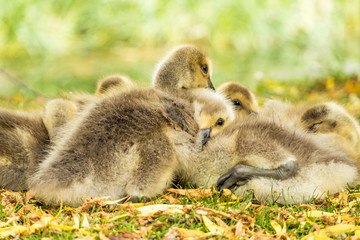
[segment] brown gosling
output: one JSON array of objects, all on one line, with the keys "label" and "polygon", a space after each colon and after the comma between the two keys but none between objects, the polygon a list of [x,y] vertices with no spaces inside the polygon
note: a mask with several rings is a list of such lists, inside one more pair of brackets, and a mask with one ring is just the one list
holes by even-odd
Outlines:
[{"label": "brown gosling", "polygon": [[95,93],[96,97],[102,97],[110,94],[117,93],[130,90],[136,87],[136,84],[131,80],[127,77],[120,75],[110,75],[98,81],[97,87]]},{"label": "brown gosling", "polygon": [[79,112],[78,107],[73,101],[61,99],[53,99],[48,102],[45,106],[43,112],[42,119],[45,126],[49,134],[50,139],[53,140],[55,137],[61,130],[65,124],[73,120],[77,117]]},{"label": "brown gosling", "polygon": [[76,94],[72,96],[68,96],[67,99],[54,99],[47,103],[44,109],[43,114],[43,121],[49,133],[51,140],[59,132],[66,123],[73,120],[83,112],[89,105],[93,103],[100,98],[113,94],[117,94],[126,91],[128,91],[136,87],[135,83],[127,77],[120,75],[110,75],[98,81],[96,90],[94,96],[87,94]]},{"label": "brown gosling", "polygon": [[152,85],[157,88],[169,92],[175,92],[179,90],[199,88],[209,88],[214,89],[211,79],[212,66],[208,57],[198,49],[191,45],[181,45],[170,52],[165,58],[161,60],[156,69],[153,76]]},{"label": "brown gosling", "polygon": [[4,109],[0,109],[0,187],[15,191],[28,189],[26,181],[27,177],[33,173],[38,165],[41,158],[45,155],[49,141],[48,133],[46,128],[42,121],[40,114],[27,112],[10,110]]},{"label": "brown gosling", "polygon": [[249,115],[257,115],[258,109],[258,105],[257,100],[255,96],[252,91],[246,87],[238,83],[234,82],[226,82],[222,84],[217,88],[217,91],[223,94],[229,99],[231,100],[234,106],[237,113],[237,117],[240,119],[245,116]]},{"label": "brown gosling", "polygon": [[[294,128],[298,128],[312,135],[316,135],[319,140],[328,145],[337,148],[346,152],[356,159],[360,158],[360,128],[358,122],[341,106],[333,102],[320,103],[309,107],[305,106],[294,106],[290,104],[275,100],[271,100],[266,102],[265,106],[260,113],[263,117],[267,117],[281,125],[288,125]],[[360,160],[359,160],[359,170],[360,168]]]}]

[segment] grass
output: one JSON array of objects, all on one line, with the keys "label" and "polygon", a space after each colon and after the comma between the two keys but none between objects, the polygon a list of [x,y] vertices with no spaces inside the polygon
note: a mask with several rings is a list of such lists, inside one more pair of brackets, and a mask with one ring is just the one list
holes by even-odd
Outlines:
[{"label": "grass", "polygon": [[49,206],[31,197],[31,193],[9,192],[4,190],[0,192],[0,212],[1,220],[0,237],[21,237],[25,239],[105,239],[134,238],[168,239],[193,238],[225,238],[244,238],[271,239],[275,238],[292,239],[307,239],[312,234],[317,234],[321,237],[331,237],[345,239],[360,235],[359,220],[360,186],[348,188],[341,192],[321,200],[314,200],[307,204],[285,206],[277,204],[266,205],[258,203],[251,194],[244,197],[236,197],[228,190],[222,195],[213,188],[205,189],[188,189],[186,193],[181,189],[170,189],[165,194],[150,202],[135,204],[123,204],[115,205],[104,198],[100,199],[87,199],[81,207],[73,208],[66,206]]}]

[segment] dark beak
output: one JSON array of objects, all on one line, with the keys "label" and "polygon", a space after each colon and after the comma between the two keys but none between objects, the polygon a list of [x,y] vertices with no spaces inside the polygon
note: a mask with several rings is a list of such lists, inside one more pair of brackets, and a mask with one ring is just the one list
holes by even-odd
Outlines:
[{"label": "dark beak", "polygon": [[208,139],[210,138],[211,128],[207,128],[205,129],[201,129],[201,135],[202,139],[201,142],[203,146],[207,143]]},{"label": "dark beak", "polygon": [[210,79],[209,80],[209,87],[207,87],[215,91],[215,89]]},{"label": "dark beak", "polygon": [[250,115],[255,116],[259,115],[258,114],[257,112],[250,110],[249,111]]}]

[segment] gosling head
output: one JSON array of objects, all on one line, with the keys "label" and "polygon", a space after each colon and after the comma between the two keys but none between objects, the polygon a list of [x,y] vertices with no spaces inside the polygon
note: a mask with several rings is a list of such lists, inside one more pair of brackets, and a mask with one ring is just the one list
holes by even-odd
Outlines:
[{"label": "gosling head", "polygon": [[257,115],[258,108],[258,104],[255,96],[249,89],[242,85],[238,83],[232,82],[227,82],[219,86],[218,91],[219,92],[223,94],[229,99],[231,100],[232,104],[233,104],[237,114],[237,117],[241,117],[247,115]]},{"label": "gosling head", "polygon": [[100,96],[108,95],[112,93],[121,92],[134,88],[135,84],[128,78],[124,76],[118,75],[110,75],[98,81],[97,87],[96,90],[95,95],[99,97]]},{"label": "gosling head", "polygon": [[170,52],[158,65],[154,73],[152,84],[155,87],[168,91],[175,91],[183,89],[208,88],[214,89],[211,79],[212,68],[210,60],[206,56],[205,54],[195,47],[191,45],[181,45]]},{"label": "gosling head", "polygon": [[51,100],[45,105],[42,116],[42,119],[45,126],[48,131],[50,139],[54,137],[60,128],[66,124],[68,122],[76,118],[77,116],[78,110],[77,106],[73,101],[61,99],[55,99]]},{"label": "gosling head", "polygon": [[235,120],[235,113],[233,108],[230,102],[222,95],[218,93],[204,89],[202,90],[198,90],[194,93],[197,93],[197,99],[194,101],[196,118],[198,122],[200,130],[200,138],[202,146],[206,144],[210,137],[214,137],[220,133]]},{"label": "gosling head", "polygon": [[301,127],[307,131],[311,133],[334,133],[339,135],[343,137],[349,141],[353,146],[359,146],[360,140],[360,128],[357,122],[344,108],[337,104],[332,102],[329,102],[316,105],[314,107],[310,108],[301,116],[300,123]]}]

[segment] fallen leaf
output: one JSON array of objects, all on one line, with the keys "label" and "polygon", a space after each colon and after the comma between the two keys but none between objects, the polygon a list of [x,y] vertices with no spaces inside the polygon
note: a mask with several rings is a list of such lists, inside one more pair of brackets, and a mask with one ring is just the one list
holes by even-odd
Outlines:
[{"label": "fallen leaf", "polygon": [[0,236],[1,238],[5,238],[10,236],[14,236],[15,234],[27,232],[28,230],[28,228],[23,226],[16,225],[16,226],[9,227],[0,229]]},{"label": "fallen leaf", "polygon": [[100,231],[99,234],[99,239],[102,240],[111,240],[102,232],[104,231]]},{"label": "fallen leaf", "polygon": [[213,218],[218,225],[225,229],[228,229],[229,227],[226,223],[219,218],[217,217],[213,217]]},{"label": "fallen leaf", "polygon": [[337,224],[339,225],[330,226],[323,229],[317,232],[314,232],[309,234],[302,238],[303,240],[309,239],[321,237],[327,237],[343,233],[347,233],[355,231],[360,230],[360,227],[358,227],[352,224]]},{"label": "fallen leaf", "polygon": [[358,197],[360,197],[360,193],[353,193],[348,195],[350,197],[360,198]]},{"label": "fallen leaf", "polygon": [[163,239],[165,240],[169,240],[176,239],[178,235],[177,227],[173,227],[171,228],[170,228],[164,236]]},{"label": "fallen leaf", "polygon": [[232,191],[228,189],[224,189],[222,195],[226,197],[229,197],[233,200],[237,200],[238,198]]},{"label": "fallen leaf", "polygon": [[235,237],[238,238],[243,237],[245,234],[245,229],[243,227],[243,223],[239,220],[236,225],[235,230]]},{"label": "fallen leaf", "polygon": [[119,204],[116,206],[121,207],[127,209],[135,208],[139,208],[150,204],[151,203],[125,203],[123,204]]},{"label": "fallen leaf", "polygon": [[219,215],[223,217],[230,218],[228,219],[233,219],[233,218],[230,214],[226,213],[220,211],[205,207],[199,207],[195,210],[199,211],[201,210],[214,215]]},{"label": "fallen leaf", "polygon": [[78,214],[73,214],[73,223],[74,221],[73,226],[74,228],[79,229],[80,227],[80,220],[81,222],[80,217]]},{"label": "fallen leaf", "polygon": [[161,212],[165,214],[176,214],[176,213],[180,214],[184,214],[184,211],[181,210],[185,207],[182,205],[174,205],[158,204],[154,204],[156,205],[152,205],[144,206],[136,209],[139,211],[139,216],[150,216],[158,212]]},{"label": "fallen leaf", "polygon": [[345,213],[350,211],[353,207],[360,204],[360,202],[357,200],[355,200],[353,201],[347,204],[349,205],[347,206],[340,211],[341,213]]},{"label": "fallen leaf", "polygon": [[270,223],[271,225],[274,229],[276,233],[276,235],[280,236],[282,233],[282,228],[275,220],[271,220]]},{"label": "fallen leaf", "polygon": [[182,228],[177,228],[178,233],[179,231],[180,236],[182,239],[187,238],[195,238],[202,237],[206,234],[205,233],[199,230],[193,230]]},{"label": "fallen leaf", "polygon": [[325,212],[317,210],[313,210],[311,211],[306,212],[305,211],[304,216],[309,217],[316,218],[320,218],[326,216],[328,217],[336,215],[333,213]]},{"label": "fallen leaf", "polygon": [[218,193],[215,189],[216,188],[200,189],[177,189],[171,188],[166,190],[169,192],[170,192],[181,195],[190,197],[196,199],[194,200],[198,200],[201,198],[206,198]]},{"label": "fallen leaf", "polygon": [[112,218],[107,220],[107,221],[112,222],[121,218],[123,218],[131,215],[128,213],[124,213],[126,214],[118,215]]},{"label": "fallen leaf", "polygon": [[162,196],[163,199],[168,202],[172,204],[180,204],[181,202],[181,201],[177,199],[170,195],[166,195]]},{"label": "fallen leaf", "polygon": [[83,217],[83,221],[81,227],[86,229],[90,229],[90,225],[87,217],[87,214],[84,214]]},{"label": "fallen leaf", "polygon": [[202,214],[202,218],[205,226],[210,232],[218,234],[224,234],[226,231],[227,230],[219,226],[214,223],[207,217],[203,215]]}]

